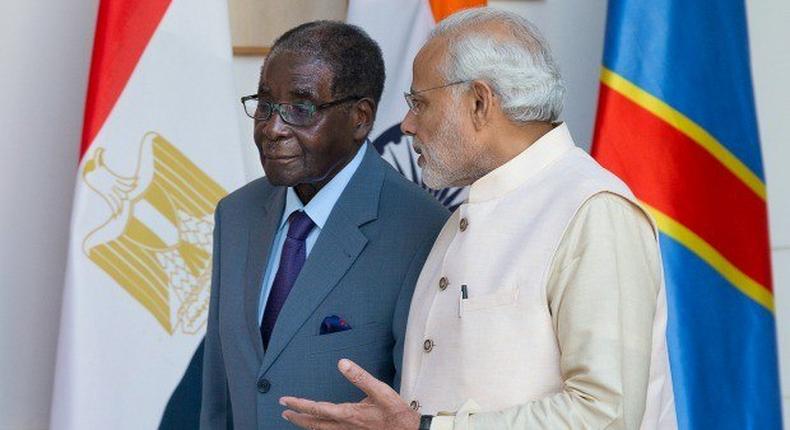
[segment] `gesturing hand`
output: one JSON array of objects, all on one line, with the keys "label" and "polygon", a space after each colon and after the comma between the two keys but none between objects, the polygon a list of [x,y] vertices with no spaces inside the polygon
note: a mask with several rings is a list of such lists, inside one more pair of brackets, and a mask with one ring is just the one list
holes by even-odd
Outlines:
[{"label": "gesturing hand", "polygon": [[415,430],[419,428],[420,415],[409,407],[391,387],[375,378],[351,360],[343,359],[338,362],[338,367],[343,376],[368,396],[359,403],[349,403],[337,404],[290,397],[280,397],[280,404],[288,408],[282,415],[283,418],[300,427],[311,430],[367,429],[374,430],[386,429],[401,430]]}]

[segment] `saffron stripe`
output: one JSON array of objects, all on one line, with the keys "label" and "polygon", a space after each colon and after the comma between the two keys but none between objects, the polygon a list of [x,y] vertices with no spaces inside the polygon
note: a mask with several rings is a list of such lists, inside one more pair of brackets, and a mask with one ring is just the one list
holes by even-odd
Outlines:
[{"label": "saffron stripe", "polygon": [[429,1],[435,22],[439,22],[448,16],[463,9],[486,6],[488,0],[431,0]]},{"label": "saffron stripe", "polygon": [[613,71],[603,67],[601,75],[601,82],[680,131],[702,147],[743,182],[762,199],[766,200],[766,192],[765,185],[758,176],[702,127],[668,104],[639,87]]},{"label": "saffron stripe", "polygon": [[748,297],[772,312],[774,311],[774,301],[772,293],[764,286],[747,275],[740,270],[706,241],[682,224],[655,208],[640,200],[640,203],[651,215],[655,219],[660,231],[678,242],[702,259],[736,288]]},{"label": "saffron stripe", "polygon": [[676,220],[701,237],[741,271],[767,289],[771,290],[771,275],[766,207],[765,202],[700,146],[678,130],[606,85],[601,85],[599,108],[592,154],[599,162],[626,182],[640,199]]}]

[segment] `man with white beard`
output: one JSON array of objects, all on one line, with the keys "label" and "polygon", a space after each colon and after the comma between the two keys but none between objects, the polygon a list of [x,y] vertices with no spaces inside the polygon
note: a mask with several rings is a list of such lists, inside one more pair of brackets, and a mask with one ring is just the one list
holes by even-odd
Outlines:
[{"label": "man with white beard", "polygon": [[469,197],[445,224],[423,268],[412,300],[405,343],[400,396],[349,360],[340,360],[338,369],[368,396],[362,403],[337,405],[284,396],[280,401],[289,408],[282,417],[308,429],[362,428],[367,429],[633,429],[676,428],[676,421],[665,339],[666,307],[656,227],[625,184],[576,147],[565,124],[558,122],[565,90],[546,43],[531,23],[511,13],[484,8],[462,11],[441,22],[414,60],[412,88],[405,96],[410,109],[401,126],[404,132],[413,136],[425,184],[435,188],[470,185]]}]

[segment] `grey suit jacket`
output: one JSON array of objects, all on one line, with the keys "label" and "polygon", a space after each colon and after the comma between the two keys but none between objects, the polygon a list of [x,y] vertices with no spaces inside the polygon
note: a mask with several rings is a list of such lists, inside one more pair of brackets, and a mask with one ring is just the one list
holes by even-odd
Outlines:
[{"label": "grey suit jacket", "polygon": [[[290,395],[334,402],[359,401],[364,394],[343,378],[336,368],[339,358],[352,359],[380,379],[397,388],[407,316],[413,289],[425,259],[449,213],[427,193],[401,176],[369,146],[359,167],[336,203],[282,309],[272,333],[268,350],[264,354],[257,315],[262,278],[285,201],[285,188],[273,186],[263,177],[222,198],[215,213],[213,268],[208,326],[205,341],[201,419],[201,429],[227,428],[231,422],[236,430],[294,428],[280,416],[284,409],[277,402],[282,395]],[[321,321],[332,314],[346,319],[352,329],[319,336]]]}]

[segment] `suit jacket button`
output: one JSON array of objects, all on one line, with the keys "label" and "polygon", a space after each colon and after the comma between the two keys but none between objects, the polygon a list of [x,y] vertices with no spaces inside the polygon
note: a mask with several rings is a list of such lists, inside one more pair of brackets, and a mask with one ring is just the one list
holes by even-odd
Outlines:
[{"label": "suit jacket button", "polygon": [[468,227],[469,223],[467,219],[466,218],[462,218],[460,221],[460,223],[459,227],[461,232],[464,232]]},{"label": "suit jacket button", "polygon": [[442,277],[439,281],[439,287],[441,291],[445,291],[449,284],[449,280],[446,277]]},{"label": "suit jacket button", "polygon": [[423,347],[424,351],[427,352],[431,352],[434,346],[434,342],[430,339],[426,339],[424,342]]},{"label": "suit jacket button", "polygon": [[257,381],[257,387],[259,392],[262,393],[266,393],[270,390],[271,386],[271,384],[269,380],[264,378],[262,378]]}]

